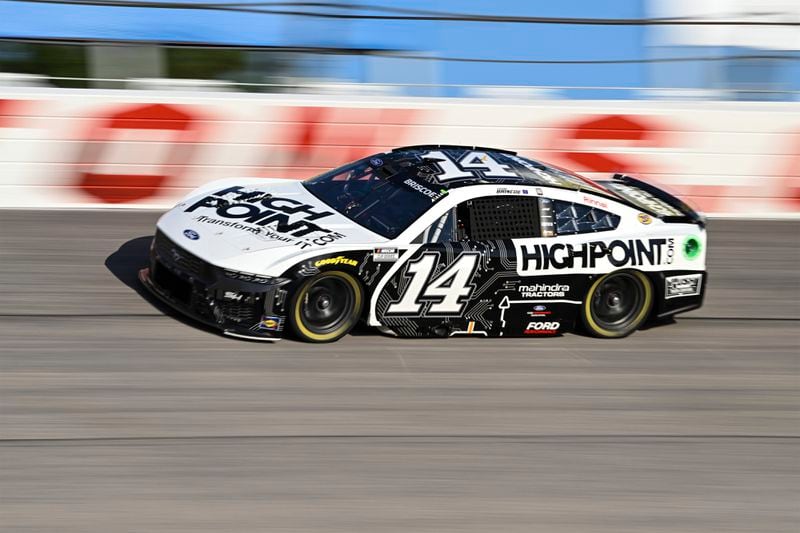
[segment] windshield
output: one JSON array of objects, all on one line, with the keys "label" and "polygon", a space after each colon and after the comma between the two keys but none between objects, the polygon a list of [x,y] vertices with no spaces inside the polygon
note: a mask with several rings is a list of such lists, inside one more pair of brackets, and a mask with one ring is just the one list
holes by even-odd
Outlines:
[{"label": "windshield", "polygon": [[404,169],[397,170],[388,165],[384,165],[384,160],[379,157],[373,157],[342,167],[308,180],[303,183],[307,190],[336,210],[355,222],[384,237],[391,239],[395,238],[424,213],[438,200],[445,195],[447,191],[439,191],[431,184],[417,179],[408,171]]}]

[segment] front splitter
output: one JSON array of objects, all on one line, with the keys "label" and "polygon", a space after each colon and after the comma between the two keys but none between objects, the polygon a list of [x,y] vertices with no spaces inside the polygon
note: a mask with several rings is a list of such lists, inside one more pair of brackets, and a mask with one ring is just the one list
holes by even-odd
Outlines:
[{"label": "front splitter", "polygon": [[227,329],[223,328],[217,323],[191,312],[161,292],[150,278],[150,268],[144,268],[138,271],[138,277],[140,281],[150,293],[157,297],[161,301],[183,315],[188,317],[193,320],[219,331],[226,336],[242,339],[258,341],[275,342],[281,340],[281,337],[273,337],[258,335],[252,335],[246,330]]}]

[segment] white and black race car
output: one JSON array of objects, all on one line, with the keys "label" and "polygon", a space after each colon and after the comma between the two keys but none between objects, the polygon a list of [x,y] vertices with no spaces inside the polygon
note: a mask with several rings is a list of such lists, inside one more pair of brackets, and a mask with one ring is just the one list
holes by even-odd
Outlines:
[{"label": "white and black race car", "polygon": [[672,195],[630,176],[616,175],[608,181],[592,181],[573,173],[502,150],[473,147],[434,145],[406,147],[368,157],[305,181],[253,178],[213,182],[193,192],[158,221],[148,268],[141,270],[140,279],[151,292],[180,312],[235,337],[274,341],[289,331],[302,340],[323,343],[341,338],[360,320],[388,334],[404,337],[457,336],[553,336],[576,328],[598,337],[624,337],[649,321],[700,307],[704,297],[706,237],[704,218]]}]

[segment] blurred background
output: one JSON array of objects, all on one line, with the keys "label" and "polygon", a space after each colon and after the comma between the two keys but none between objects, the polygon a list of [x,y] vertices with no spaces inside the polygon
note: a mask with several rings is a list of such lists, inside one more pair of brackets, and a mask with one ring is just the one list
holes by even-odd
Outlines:
[{"label": "blurred background", "polygon": [[0,126],[1,206],[168,206],[188,190],[216,178],[239,176],[306,178],[356,158],[403,145],[427,143],[482,145],[510,149],[596,177],[619,171],[637,174],[679,194],[708,214],[726,216],[795,216],[800,200],[800,4],[789,0],[566,0],[559,2],[506,1],[302,2],[241,0],[236,2],[100,0],[1,0],[0,5]]},{"label": "blurred background", "polygon": [[[610,2],[566,0],[560,2],[472,0],[292,2],[248,0],[209,3],[199,0],[152,1],[120,0],[5,0],[0,3],[2,38],[0,68],[8,74],[6,80],[64,87],[133,88],[197,87],[258,92],[332,91],[420,96],[655,99],[664,97],[725,100],[795,101],[800,93],[800,4],[791,0],[617,0]],[[165,80],[198,80],[192,83],[170,83]]]}]

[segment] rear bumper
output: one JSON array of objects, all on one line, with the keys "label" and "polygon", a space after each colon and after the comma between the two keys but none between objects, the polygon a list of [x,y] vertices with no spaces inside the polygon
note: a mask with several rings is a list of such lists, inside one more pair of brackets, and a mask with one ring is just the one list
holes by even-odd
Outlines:
[{"label": "rear bumper", "polygon": [[657,295],[656,304],[652,317],[660,319],[697,309],[703,305],[708,279],[708,273],[704,271],[671,271],[658,273],[651,277]]}]

